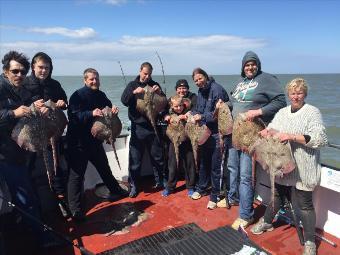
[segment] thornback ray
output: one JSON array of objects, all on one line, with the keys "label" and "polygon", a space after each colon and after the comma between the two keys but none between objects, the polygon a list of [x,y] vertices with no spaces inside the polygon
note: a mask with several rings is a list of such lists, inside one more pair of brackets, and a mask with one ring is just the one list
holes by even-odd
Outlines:
[{"label": "thornback ray", "polygon": [[118,157],[116,149],[114,144],[117,136],[121,133],[122,128],[122,124],[118,116],[118,114],[113,113],[111,108],[107,106],[102,110],[103,116],[98,116],[96,117],[92,127],[91,130],[92,135],[96,138],[102,141],[106,141],[109,144],[111,144],[115,155],[116,160],[120,170],[121,170],[121,166]]}]

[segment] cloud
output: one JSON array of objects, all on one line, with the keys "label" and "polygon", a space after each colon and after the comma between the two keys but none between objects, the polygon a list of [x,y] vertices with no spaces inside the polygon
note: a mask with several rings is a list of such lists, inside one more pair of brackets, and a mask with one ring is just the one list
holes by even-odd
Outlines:
[{"label": "cloud", "polygon": [[95,37],[96,33],[94,29],[86,27],[74,30],[62,27],[51,27],[47,28],[38,27],[34,27],[27,29],[27,33],[28,32],[40,33],[50,35],[54,34],[61,35],[66,37],[75,38],[90,38]]},{"label": "cloud", "polygon": [[87,39],[95,37],[97,34],[93,28],[86,27],[78,29],[74,29],[74,30],[68,28],[62,27],[31,27],[27,28],[23,27],[8,25],[0,25],[0,29],[3,30],[13,30],[21,32],[32,33],[38,33],[48,35],[59,35],[75,39]]},{"label": "cloud", "polygon": [[127,3],[127,0],[102,0],[102,2],[108,4],[116,6],[122,5]]},{"label": "cloud", "polygon": [[[140,63],[144,61],[149,61],[155,63],[159,63],[155,53],[157,51],[161,57],[167,74],[187,74],[191,72],[194,67],[200,66],[203,68],[209,68],[210,73],[239,73],[239,65],[235,65],[235,62],[240,63],[240,59],[246,51],[250,49],[254,50],[264,48],[267,43],[264,39],[258,38],[251,38],[229,35],[194,36],[190,37],[169,37],[159,36],[139,37],[126,35],[115,41],[66,42],[27,42],[21,41],[15,42],[3,43],[1,49],[1,55],[5,54],[9,50],[15,49],[23,52],[29,56],[33,56],[38,51],[44,51],[51,55],[54,61],[63,62],[62,66],[55,65],[55,71],[59,74],[79,74],[88,66],[94,66],[106,74],[120,74],[120,69],[116,62],[120,61],[126,74],[135,74],[138,70]],[[155,73],[161,73],[161,70],[155,68]]]}]

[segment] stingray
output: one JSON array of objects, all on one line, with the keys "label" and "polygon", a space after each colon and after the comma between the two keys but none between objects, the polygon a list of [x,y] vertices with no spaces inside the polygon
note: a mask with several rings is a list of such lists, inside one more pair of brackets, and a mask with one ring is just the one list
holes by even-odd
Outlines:
[{"label": "stingray", "polygon": [[113,113],[111,108],[107,106],[102,110],[103,115],[102,117],[100,116],[96,117],[92,127],[91,130],[92,135],[96,138],[102,141],[106,141],[109,144],[111,144],[114,152],[117,163],[120,169],[122,169],[121,168],[117,153],[114,143],[116,139],[116,138],[121,132],[122,128],[122,124],[118,116],[118,114]]},{"label": "stingray", "polygon": [[159,135],[156,128],[156,121],[157,115],[165,109],[168,103],[166,96],[162,95],[157,94],[159,93],[154,92],[150,86],[147,86],[143,89],[145,90],[143,99],[137,99],[137,105],[136,107],[139,112],[143,115],[150,121],[153,128],[158,139],[159,139]]},{"label": "stingray", "polygon": [[59,162],[59,154],[57,151],[57,142],[63,134],[65,128],[68,122],[66,117],[64,113],[60,108],[56,107],[56,105],[53,101],[49,100],[45,103],[45,107],[49,108],[49,113],[46,117],[46,131],[49,137],[51,135],[50,142],[52,148],[54,167],[55,174],[56,173]]},{"label": "stingray", "polygon": [[210,137],[211,133],[210,129],[205,125],[201,125],[193,119],[193,115],[189,114],[188,113],[188,117],[187,122],[185,126],[185,130],[186,136],[190,139],[193,151],[195,162],[195,166],[197,171],[198,169],[198,146],[204,144],[207,140]]},{"label": "stingray", "polygon": [[224,136],[226,136],[232,133],[233,127],[233,121],[231,112],[227,103],[222,103],[220,107],[216,108],[214,113],[214,117],[217,118],[218,128],[220,140],[221,149],[223,154],[224,145],[223,147],[223,140]]},{"label": "stingray", "polygon": [[180,120],[179,116],[177,114],[174,114],[170,115],[170,121],[168,126],[167,127],[166,134],[172,143],[173,143],[175,151],[177,166],[178,168],[179,162],[179,148],[180,144],[186,140],[187,138],[185,131],[185,125],[183,120]]},{"label": "stingray", "polygon": [[[52,103],[50,102],[46,105],[49,109],[48,114],[44,116],[33,104],[30,106],[31,114],[27,117],[23,117],[19,119],[12,132],[12,139],[22,148],[29,151],[34,152],[42,152],[43,157],[45,165],[47,172],[48,180],[51,188],[51,176],[56,173],[56,165],[57,159],[53,159],[54,164],[54,171],[53,171],[48,158],[48,145],[51,144],[55,151],[55,138],[62,133],[63,128],[65,128],[67,120],[60,117],[63,113],[60,109],[52,109]],[[53,153],[53,158],[57,154]],[[59,111],[57,110],[61,111],[57,114],[55,113]]]},{"label": "stingray", "polygon": [[261,138],[257,139],[255,143],[250,146],[249,151],[254,157],[257,162],[259,162],[263,170],[267,171],[270,177],[271,185],[271,201],[272,207],[274,204],[274,193],[275,177],[283,177],[283,175],[289,173],[295,169],[295,161],[292,154],[290,143],[282,143],[278,138],[274,137],[268,137],[266,138]]},{"label": "stingray", "polygon": [[238,115],[234,121],[233,127],[232,138],[232,143],[234,148],[238,150],[241,150],[248,153],[249,151],[249,147],[259,138],[260,138],[259,132],[265,128],[265,124],[258,118],[256,118],[252,121],[246,120],[245,115],[244,113]]}]

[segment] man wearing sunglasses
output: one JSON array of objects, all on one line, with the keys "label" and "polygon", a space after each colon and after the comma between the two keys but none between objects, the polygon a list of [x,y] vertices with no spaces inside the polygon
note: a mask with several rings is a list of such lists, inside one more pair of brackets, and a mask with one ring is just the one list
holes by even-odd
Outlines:
[{"label": "man wearing sunglasses", "polygon": [[[22,209],[34,216],[40,219],[40,214],[36,203],[28,172],[28,153],[17,145],[11,138],[12,130],[19,119],[30,115],[30,104],[33,103],[37,104],[29,91],[25,89],[23,85],[30,66],[27,58],[24,54],[14,51],[10,51],[2,58],[3,72],[0,78],[0,172],[7,185],[12,198],[12,202]],[[37,238],[37,244],[41,247],[50,247],[58,244],[50,235],[46,234],[40,226],[26,218],[23,218],[31,227],[33,231],[33,236]],[[13,218],[1,214],[1,219],[6,221]],[[39,109],[43,113],[48,112],[44,106]],[[7,232],[0,229],[1,232],[5,233]]]}]

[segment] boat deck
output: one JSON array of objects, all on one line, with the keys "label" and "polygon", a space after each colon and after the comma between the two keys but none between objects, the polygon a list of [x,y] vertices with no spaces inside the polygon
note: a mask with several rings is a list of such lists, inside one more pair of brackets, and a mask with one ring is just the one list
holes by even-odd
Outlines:
[{"label": "boat deck", "polygon": [[[96,254],[109,250],[127,243],[159,232],[190,223],[195,223],[205,231],[213,230],[222,226],[231,225],[238,215],[238,206],[234,206],[230,209],[222,208],[218,208],[214,210],[208,210],[206,206],[210,197],[206,196],[198,200],[193,200],[189,198],[183,181],[178,182],[176,192],[165,198],[161,196],[161,191],[152,188],[152,180],[145,178],[145,189],[135,198],[127,198],[114,202],[104,202],[96,196],[93,190],[86,191],[87,222],[77,224],[70,220],[66,222],[58,216],[49,221],[52,227],[82,245],[87,249]],[[254,235],[247,229],[250,239],[265,250],[272,254],[284,254],[288,255],[301,254],[304,248],[299,244],[299,240],[294,227],[283,223],[279,223],[274,231],[265,233],[258,236]],[[323,241],[317,240],[318,254],[327,255],[340,254],[340,240],[333,236],[318,231],[319,234],[323,235],[328,239],[336,243],[339,246],[336,248]],[[141,223],[136,223],[128,229],[118,223],[117,217],[121,219],[125,213],[126,217],[131,210],[139,212]],[[70,246],[60,248],[46,251],[40,251],[38,255],[77,255],[81,253],[78,250]],[[256,204],[255,215],[256,220],[264,214],[264,207]],[[137,222],[137,218],[133,218],[128,219],[129,223]],[[113,232],[114,229],[122,231]]]}]

